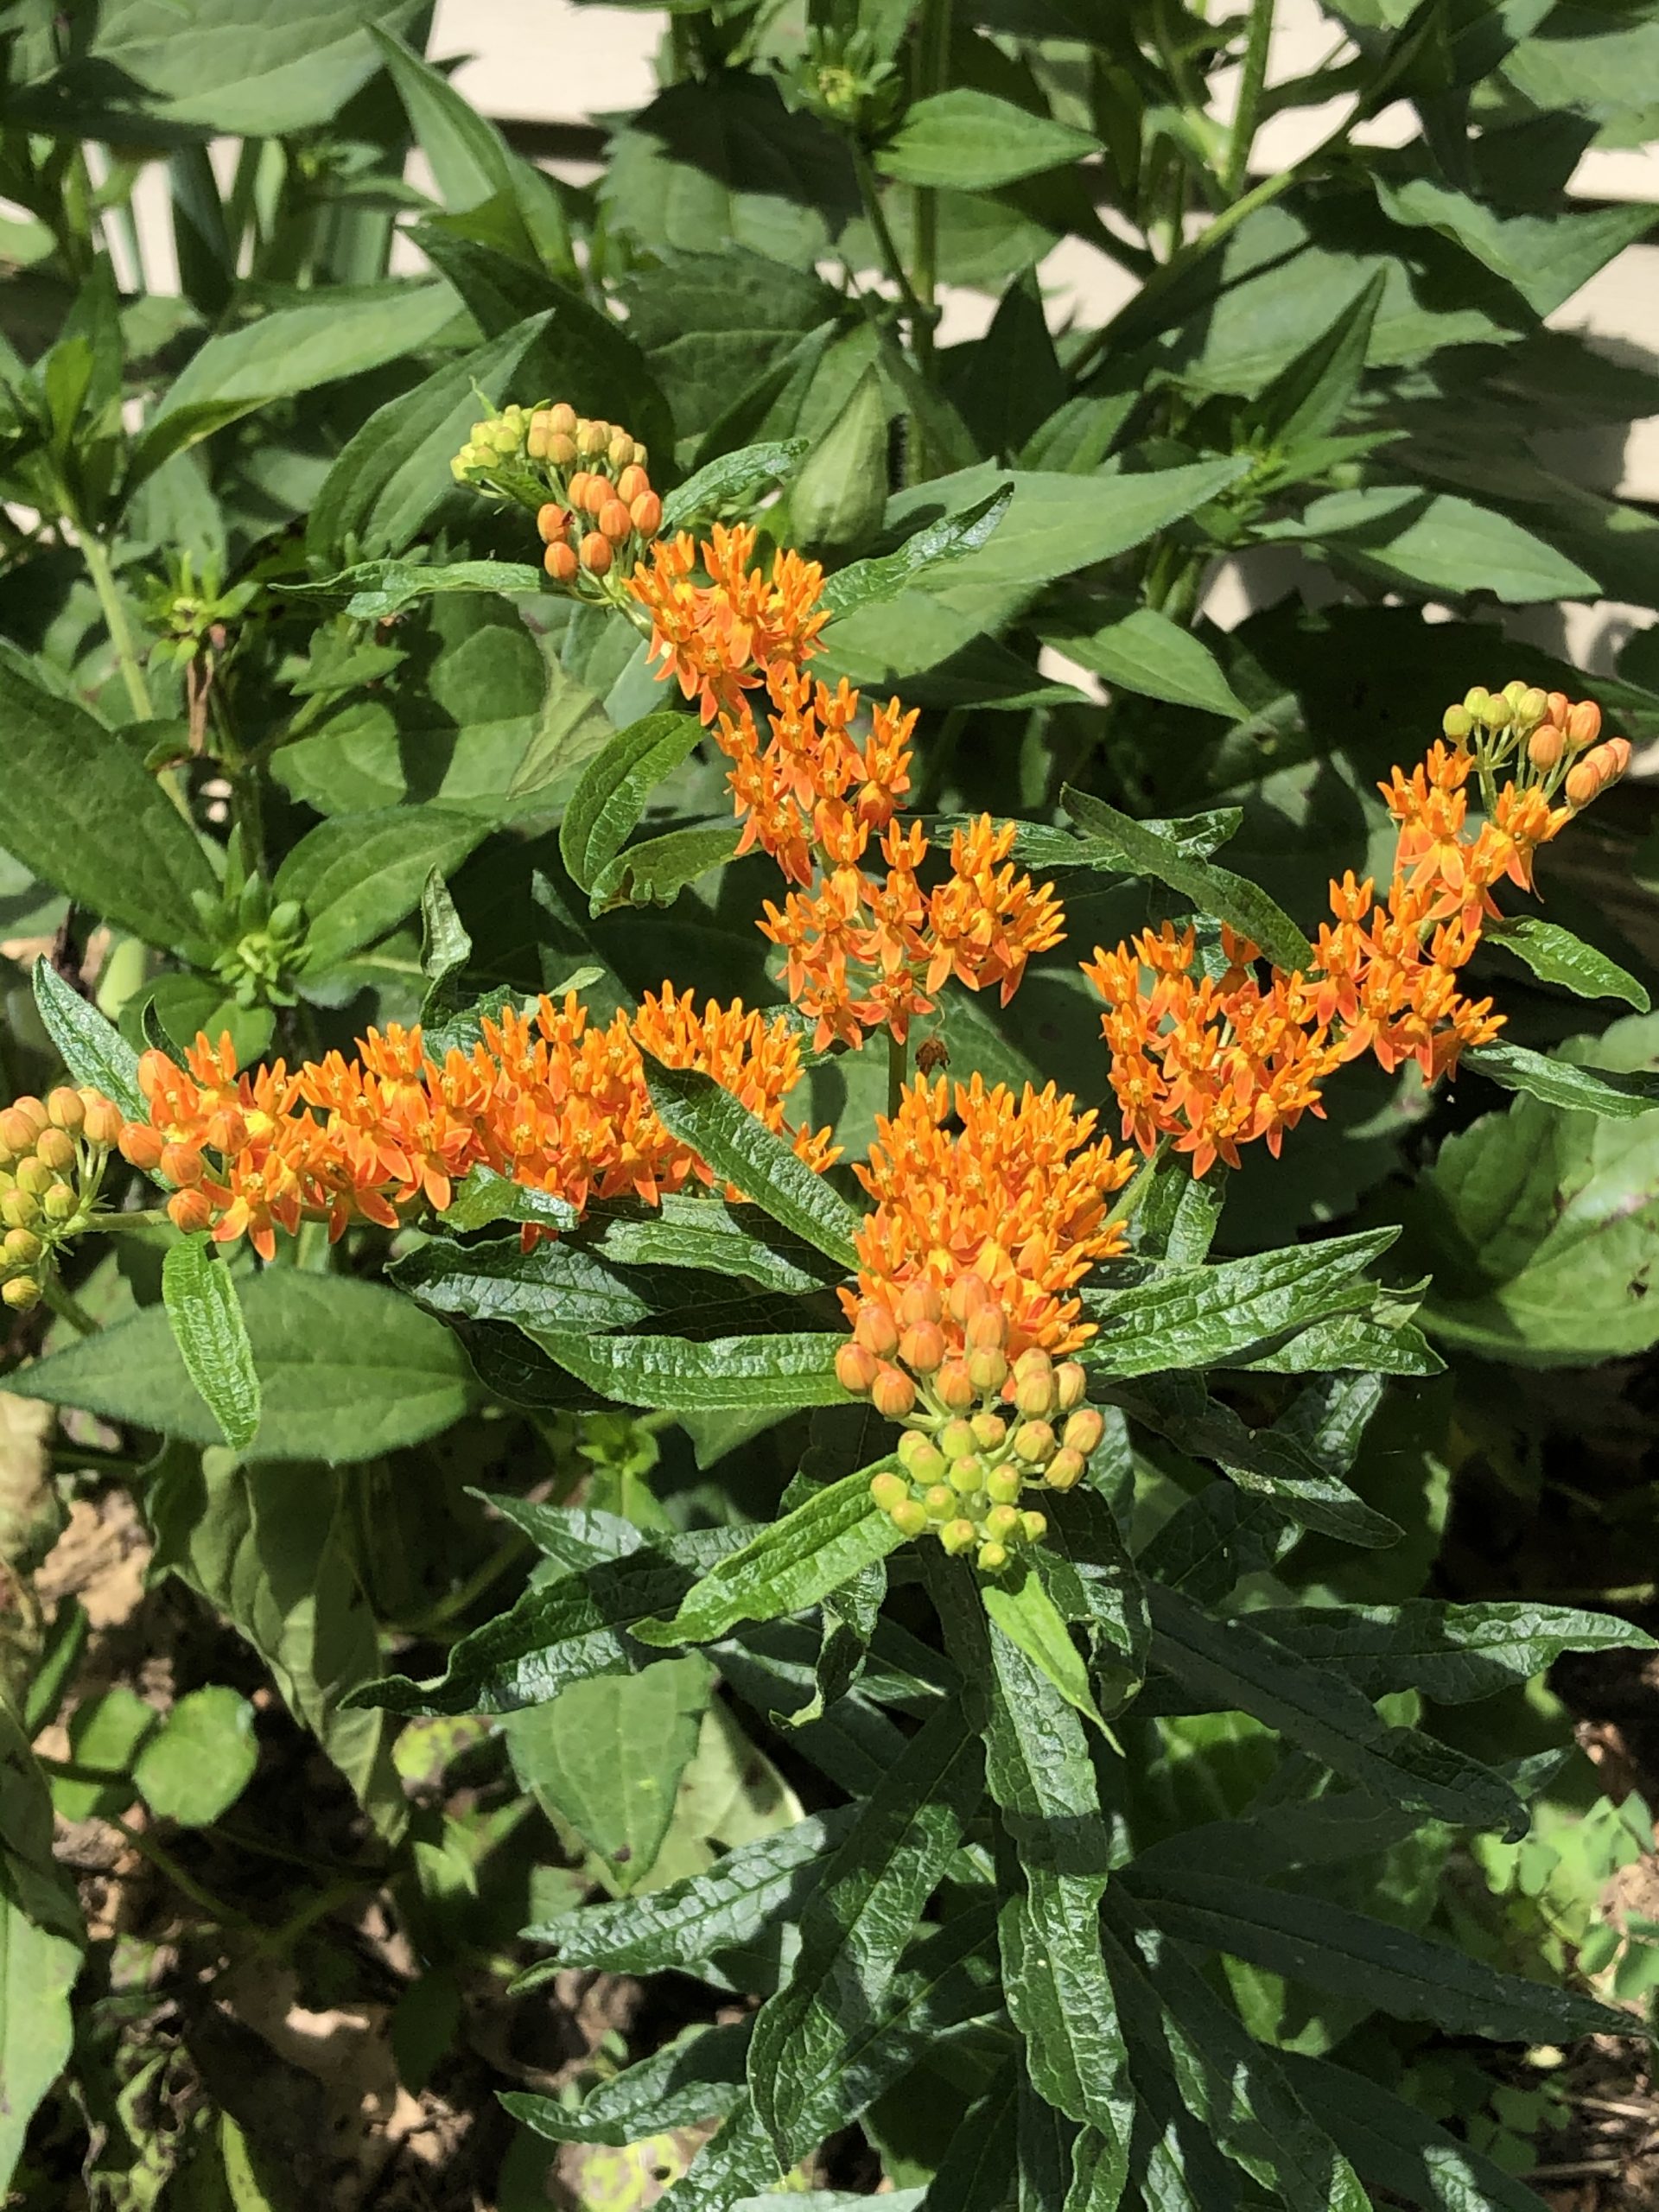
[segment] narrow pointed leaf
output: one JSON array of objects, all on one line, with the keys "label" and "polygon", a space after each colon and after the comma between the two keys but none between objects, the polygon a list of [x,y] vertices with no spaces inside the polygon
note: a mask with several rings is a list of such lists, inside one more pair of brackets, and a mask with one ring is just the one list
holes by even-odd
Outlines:
[{"label": "narrow pointed leaf", "polygon": [[616,857],[641,817],[651,792],[694,751],[703,732],[695,715],[664,710],[650,714],[618,733],[588,764],[567,806],[560,831],[560,851],[567,868],[580,887],[591,893],[602,871]]},{"label": "narrow pointed leaf", "polygon": [[148,1119],[148,1108],[137,1084],[137,1055],[113,1026],[60,976],[43,956],[35,961],[32,979],[35,1003],[43,1025],[74,1084],[97,1088],[132,1119]]},{"label": "narrow pointed leaf", "polygon": [[1510,1090],[1529,1093],[1548,1103],[1611,1119],[1629,1118],[1659,1109],[1659,1073],[1642,1071],[1625,1073],[1598,1071],[1500,1040],[1465,1052],[1460,1065]]},{"label": "narrow pointed leaf", "polygon": [[557,1364],[606,1397],[624,1404],[680,1413],[771,1407],[786,1409],[843,1402],[846,1393],[835,1375],[835,1356],[844,1338],[827,1334],[735,1335],[702,1342],[668,1337],[588,1337],[573,1331],[537,1328],[531,1332],[534,1340]]},{"label": "narrow pointed leaf", "polygon": [[168,1321],[185,1367],[233,1451],[241,1452],[252,1442],[260,1425],[261,1391],[247,1330],[231,1270],[204,1233],[182,1239],[168,1249],[162,1265],[162,1294]]},{"label": "narrow pointed leaf", "polygon": [[1623,967],[1564,927],[1533,915],[1517,915],[1485,929],[1486,941],[1515,956],[1543,981],[1557,984],[1582,999],[1613,998],[1621,1000],[1644,1014],[1650,1010],[1650,997],[1645,987]]}]

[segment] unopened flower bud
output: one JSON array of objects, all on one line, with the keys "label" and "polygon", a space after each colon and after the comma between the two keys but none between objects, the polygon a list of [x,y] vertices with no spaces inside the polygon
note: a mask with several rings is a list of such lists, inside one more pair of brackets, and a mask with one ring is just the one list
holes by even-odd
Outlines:
[{"label": "unopened flower bud", "polygon": [[941,1324],[944,1307],[937,1289],[925,1280],[918,1280],[907,1286],[899,1300],[899,1316],[901,1324],[907,1327],[921,1323]]},{"label": "unopened flower bud", "polygon": [[555,501],[543,503],[537,512],[537,523],[538,533],[544,543],[550,543],[563,539],[569,518],[568,510]]},{"label": "unopened flower bud", "polygon": [[84,1117],[82,1135],[88,1144],[99,1150],[106,1150],[115,1145],[123,1129],[123,1117],[119,1108],[111,1100],[95,1095],[84,1101]]},{"label": "unopened flower bud", "polygon": [[649,456],[647,448],[644,443],[635,441],[632,446],[631,456],[632,463],[643,468],[647,467]]},{"label": "unopened flower bud", "polygon": [[1056,1443],[1052,1429],[1046,1420],[1027,1421],[1014,1431],[1011,1447],[1016,1457],[1030,1465],[1041,1465],[1055,1455]]},{"label": "unopened flower bud", "polygon": [[0,1144],[10,1160],[23,1158],[32,1151],[35,1132],[29,1122],[15,1106],[0,1112]]},{"label": "unopened flower bud", "polygon": [[589,473],[584,470],[578,470],[569,476],[566,488],[570,507],[578,512],[585,512],[585,502],[588,488],[593,480]]},{"label": "unopened flower bud", "polygon": [[645,472],[631,462],[621,468],[616,480],[616,495],[625,505],[631,505],[634,500],[651,489],[649,479]]},{"label": "unopened flower bud", "polygon": [[[992,1294],[985,1281],[976,1271],[957,1277],[950,1288],[949,1298],[950,1310],[953,1318],[967,1330],[976,1316],[991,1302]],[[978,1341],[969,1332],[968,1340],[970,1344]]]},{"label": "unopened flower bud", "polygon": [[609,426],[601,423],[586,420],[578,422],[574,433],[578,451],[584,458],[594,459],[606,451],[610,442]]},{"label": "unopened flower bud", "polygon": [[1465,694],[1463,702],[1463,709],[1470,717],[1472,723],[1484,723],[1491,713],[1494,702],[1489,691],[1482,685],[1471,688]]},{"label": "unopened flower bud", "polygon": [[149,1048],[139,1057],[136,1078],[139,1090],[146,1098],[153,1097],[157,1090],[168,1082],[173,1071],[173,1064],[164,1053],[155,1048]]},{"label": "unopened flower bud", "polygon": [[978,1447],[971,1424],[965,1420],[955,1419],[945,1424],[938,1437],[938,1446],[946,1459],[954,1461],[970,1458]]},{"label": "unopened flower bud", "polygon": [[568,470],[579,456],[574,437],[554,431],[547,436],[544,458],[550,467],[562,471]]},{"label": "unopened flower bud", "polygon": [[1041,1375],[1033,1371],[1021,1377],[1016,1370],[1014,1402],[1019,1413],[1039,1420],[1046,1420],[1056,1409],[1057,1392],[1052,1375]]},{"label": "unopened flower bud", "polygon": [[1005,1466],[992,1470],[987,1476],[985,1487],[989,1497],[996,1504],[1011,1505],[1018,1500],[1023,1487],[1022,1478],[1015,1468]]},{"label": "unopened flower bud", "polygon": [[1581,760],[1568,772],[1564,786],[1566,798],[1571,807],[1577,809],[1588,805],[1597,794],[1600,785],[1595,769],[1587,760]]},{"label": "unopened flower bud", "polygon": [[73,1166],[76,1158],[75,1141],[66,1128],[48,1126],[35,1141],[35,1157],[55,1173],[61,1173]]},{"label": "unopened flower bud", "polygon": [[983,1464],[976,1456],[950,1461],[946,1478],[953,1490],[963,1498],[970,1498],[976,1496],[983,1486],[985,1473]]},{"label": "unopened flower bud", "polygon": [[81,1132],[86,1118],[86,1105],[79,1091],[67,1087],[60,1087],[51,1093],[46,1102],[48,1121],[54,1128],[73,1135]]},{"label": "unopened flower bud", "polygon": [[1609,758],[1611,767],[1606,780],[1611,782],[1623,776],[1628,769],[1632,750],[1630,741],[1621,736],[1607,741],[1599,750]]},{"label": "unopened flower bud", "polygon": [[1012,1538],[1016,1539],[1020,1529],[1020,1515],[1011,1503],[997,1503],[993,1505],[985,1516],[983,1525],[986,1534],[993,1539],[1005,1541]]},{"label": "unopened flower bud", "polygon": [[1510,679],[1503,689],[1502,698],[1511,719],[1518,718],[1529,689],[1522,679]]},{"label": "unopened flower bud", "polygon": [[1516,707],[1516,719],[1523,728],[1533,728],[1543,721],[1548,710],[1548,696],[1540,686],[1524,686]]},{"label": "unopened flower bud", "polygon": [[1046,1382],[1052,1376],[1052,1363],[1047,1353],[1039,1347],[1033,1346],[1021,1352],[1014,1363],[1013,1371],[1017,1381],[1030,1376],[1039,1376]]},{"label": "unopened flower bud", "polygon": [[543,567],[546,573],[557,583],[568,585],[573,582],[580,572],[580,563],[576,552],[566,543],[556,543],[548,545],[543,555]]},{"label": "unopened flower bud", "polygon": [[1005,1309],[996,1301],[986,1300],[970,1314],[966,1324],[966,1341],[972,1349],[1004,1351],[1007,1336],[1007,1318]]},{"label": "unopened flower bud", "polygon": [[165,1142],[159,1131],[146,1122],[127,1122],[123,1127],[118,1136],[118,1147],[123,1157],[129,1164],[144,1173],[153,1173],[158,1168]]},{"label": "unopened flower bud", "polygon": [[613,553],[610,541],[596,530],[588,533],[580,541],[579,556],[582,567],[595,575],[602,575],[608,572],[613,563]]},{"label": "unopened flower bud", "polygon": [[925,1484],[939,1480],[943,1476],[946,1464],[944,1456],[931,1440],[919,1430],[907,1430],[899,1441],[897,1456],[913,1480]]},{"label": "unopened flower bud", "polygon": [[19,1191],[38,1198],[56,1181],[55,1170],[32,1154],[19,1162],[16,1171],[16,1179]]},{"label": "unopened flower bud", "polygon": [[633,441],[626,434],[619,432],[612,439],[607,450],[607,457],[612,467],[618,471],[632,465]]},{"label": "unopened flower bud", "polygon": [[835,1368],[837,1379],[844,1389],[855,1395],[868,1395],[875,1378],[878,1364],[874,1356],[856,1342],[848,1342],[840,1347],[836,1357]]},{"label": "unopened flower bud", "polygon": [[982,1572],[996,1573],[1005,1568],[1008,1560],[1008,1553],[1004,1544],[993,1539],[981,1545],[977,1556],[977,1564]]},{"label": "unopened flower bud", "polygon": [[547,411],[547,427],[550,432],[569,436],[573,435],[577,428],[578,419],[575,410],[569,403],[559,402],[553,404]]},{"label": "unopened flower bud", "polygon": [[1062,1447],[1050,1460],[1043,1471],[1043,1479],[1052,1488],[1061,1491],[1069,1490],[1080,1481],[1085,1471],[1084,1457],[1074,1448]]},{"label": "unopened flower bud", "polygon": [[1592,701],[1582,701],[1569,709],[1565,727],[1568,745],[1574,749],[1580,749],[1593,743],[1599,735],[1601,725],[1601,709]]},{"label": "unopened flower bud", "polygon": [[901,1477],[890,1471],[885,1471],[872,1477],[869,1486],[870,1497],[877,1507],[888,1515],[910,1497],[909,1488]]},{"label": "unopened flower bud", "polygon": [[1077,1361],[1066,1361],[1054,1370],[1058,1408],[1065,1414],[1082,1404],[1087,1395],[1088,1378],[1085,1370]]},{"label": "unopened flower bud", "polygon": [[645,490],[629,503],[629,516],[632,526],[640,535],[647,537],[655,536],[662,524],[663,509],[661,499],[654,490]]},{"label": "unopened flower bud", "polygon": [[612,499],[601,510],[597,519],[601,532],[614,544],[619,544],[630,535],[632,526],[627,506],[619,499]]},{"label": "unopened flower bud", "polygon": [[1470,735],[1473,726],[1472,719],[1466,709],[1459,704],[1446,709],[1442,720],[1443,734],[1455,744],[1461,745]]},{"label": "unopened flower bud", "polygon": [[887,1306],[868,1300],[859,1308],[855,1325],[854,1334],[855,1341],[863,1345],[879,1359],[889,1359],[897,1350],[900,1330]]},{"label": "unopened flower bud", "polygon": [[939,1541],[946,1552],[952,1555],[959,1555],[971,1548],[977,1540],[976,1528],[971,1521],[960,1516],[945,1523],[938,1531]]},{"label": "unopened flower bud", "polygon": [[957,1501],[955,1493],[947,1484],[942,1482],[931,1484],[925,1494],[924,1503],[930,1520],[936,1522],[943,1522],[955,1513]]},{"label": "unopened flower bud", "polygon": [[976,1446],[981,1451],[994,1452],[1001,1448],[1007,1438],[1007,1424],[1000,1416],[989,1412],[981,1412],[973,1416],[969,1424]]},{"label": "unopened flower bud", "polygon": [[39,1304],[42,1294],[40,1283],[30,1276],[18,1275],[11,1278],[0,1287],[0,1297],[8,1306],[16,1312],[28,1312]]},{"label": "unopened flower bud", "polygon": [[162,1175],[178,1187],[191,1187],[200,1182],[205,1173],[200,1151],[195,1146],[170,1142],[163,1147],[159,1164]]},{"label": "unopened flower bud", "polygon": [[15,1188],[0,1198],[0,1222],[10,1227],[29,1227],[41,1218],[40,1203],[36,1197],[19,1188]]},{"label": "unopened flower bud", "polygon": [[915,1538],[925,1533],[930,1524],[926,1509],[919,1500],[908,1497],[893,1509],[889,1517],[906,1537]]},{"label": "unopened flower bud", "polygon": [[946,1351],[945,1340],[942,1331],[937,1323],[920,1320],[906,1327],[899,1338],[899,1357],[905,1365],[918,1376],[931,1376],[939,1369]]},{"label": "unopened flower bud", "polygon": [[1564,753],[1566,742],[1564,733],[1552,723],[1545,722],[1535,730],[1528,742],[1528,758],[1533,766],[1543,772],[1550,772],[1558,765]]},{"label": "unopened flower bud", "polygon": [[879,1365],[871,1389],[871,1400],[877,1412],[888,1420],[902,1420],[913,1410],[916,1400],[915,1386],[911,1378],[892,1365],[883,1363]]},{"label": "unopened flower bud", "polygon": [[56,1182],[44,1194],[41,1200],[42,1211],[48,1220],[57,1225],[73,1219],[79,1209],[79,1198],[74,1189],[67,1182]]},{"label": "unopened flower bud", "polygon": [[1064,1427],[1061,1440],[1065,1446],[1088,1457],[1097,1448],[1103,1437],[1105,1426],[1104,1414],[1097,1407],[1080,1406],[1070,1414]]},{"label": "unopened flower bud", "polygon": [[1021,1515],[1023,1533],[1026,1541],[1032,1543],[1039,1542],[1047,1529],[1047,1517],[1039,1510],[1029,1510]]},{"label": "unopened flower bud", "polygon": [[965,1364],[961,1360],[949,1360],[941,1366],[935,1379],[935,1394],[939,1402],[947,1411],[960,1414],[969,1413],[976,1404],[981,1395]]},{"label": "unopened flower bud", "polygon": [[40,1257],[45,1248],[41,1238],[29,1229],[17,1228],[7,1230],[0,1243],[0,1252],[9,1268],[26,1268]]}]

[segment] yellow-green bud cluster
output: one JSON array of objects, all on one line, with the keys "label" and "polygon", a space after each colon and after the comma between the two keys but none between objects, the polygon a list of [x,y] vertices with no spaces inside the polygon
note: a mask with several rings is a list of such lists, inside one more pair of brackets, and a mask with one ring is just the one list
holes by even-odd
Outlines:
[{"label": "yellow-green bud cluster", "polygon": [[662,503],[646,474],[647,449],[619,424],[582,416],[566,402],[526,409],[515,405],[473,427],[472,436],[451,464],[454,478],[495,496],[514,499],[535,512],[543,548],[543,568],[555,585],[595,602],[614,601],[662,522]]},{"label": "yellow-green bud cluster", "polygon": [[859,1332],[836,1363],[842,1381],[905,1426],[893,1463],[871,1478],[871,1498],[906,1537],[933,1535],[951,1555],[972,1554],[982,1573],[999,1573],[1046,1531],[1046,1516],[1023,1502],[1028,1491],[1068,1491],[1080,1482],[1105,1430],[1103,1414],[1086,1402],[1086,1372],[1076,1362],[1054,1363],[1042,1349],[1027,1348],[1010,1365],[1004,1352],[1008,1324],[1001,1306],[991,1300],[976,1305],[965,1318],[961,1351],[950,1351],[938,1313],[912,1290],[894,1326],[903,1325],[885,1361],[866,1340],[882,1332],[877,1313],[861,1314]]},{"label": "yellow-green bud cluster", "polygon": [[46,1100],[24,1096],[0,1112],[0,1300],[15,1312],[28,1312],[40,1302],[60,1247],[87,1227],[108,1160],[123,1127],[121,1110],[94,1088],[54,1090]]},{"label": "yellow-green bud cluster", "polygon": [[1539,789],[1550,802],[1563,798],[1568,810],[1580,810],[1627,771],[1632,750],[1628,740],[1616,736],[1599,743],[1602,724],[1600,708],[1592,701],[1571,702],[1566,695],[1514,680],[1496,692],[1477,684],[1443,715],[1442,733],[1455,747],[1472,752],[1484,776],[1505,768],[1520,785]]}]

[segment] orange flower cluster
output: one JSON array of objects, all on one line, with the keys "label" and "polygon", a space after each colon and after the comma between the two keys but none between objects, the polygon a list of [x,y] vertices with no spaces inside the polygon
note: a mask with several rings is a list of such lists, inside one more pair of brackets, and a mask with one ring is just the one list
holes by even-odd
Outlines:
[{"label": "orange flower cluster", "polygon": [[[1621,738],[1597,744],[1601,720],[1597,707],[1514,683],[1497,695],[1478,687],[1445,716],[1446,735],[1408,774],[1397,766],[1379,789],[1398,828],[1395,871],[1385,899],[1350,872],[1330,886],[1333,921],[1322,925],[1307,975],[1264,966],[1257,948],[1223,930],[1219,972],[1200,966],[1195,931],[1147,932],[1082,965],[1108,1004],[1102,1025],[1125,1134],[1147,1153],[1168,1140],[1201,1176],[1218,1159],[1237,1166],[1240,1145],[1262,1137],[1273,1154],[1305,1111],[1322,1115],[1321,1087],[1338,1066],[1370,1052],[1387,1071],[1414,1060],[1430,1084],[1454,1072],[1462,1052],[1496,1037],[1505,1017],[1462,993],[1458,982],[1489,918],[1501,916],[1492,893],[1505,880],[1530,893],[1535,853],[1628,766],[1630,746]],[[1484,818],[1471,830],[1467,786],[1480,784]]]},{"label": "orange flower cluster", "polygon": [[[687,537],[657,546],[631,587],[652,617],[652,652],[701,708],[733,766],[728,781],[744,830],[738,850],[765,849],[794,886],[780,908],[766,901],[762,932],[785,951],[789,995],[815,1022],[815,1050],[838,1042],[856,1048],[871,1031],[886,1027],[901,1042],[948,977],[1011,998],[1031,957],[1061,942],[1063,913],[1050,886],[1035,887],[1009,860],[1018,828],[984,817],[952,833],[946,880],[925,891],[918,877],[933,848],[919,823],[900,827],[895,817],[910,784],[911,739],[917,716],[895,698],[869,709],[868,734],[854,734],[864,712],[861,695],[843,680],[834,690],[804,671],[826,616],[816,605],[822,571],[790,553],[780,554],[768,580],[749,571],[754,532],[718,530],[699,553],[712,583],[693,583],[694,549]],[[767,712],[763,736],[747,695],[764,685]],[[867,868],[874,840],[880,868]]]},{"label": "orange flower cluster", "polygon": [[803,1072],[799,1041],[788,1020],[710,1001],[702,1012],[669,986],[598,1028],[572,993],[559,1005],[543,996],[532,1018],[504,1008],[470,1052],[451,1050],[440,1065],[426,1052],[419,1028],[370,1032],[350,1062],[336,1052],[290,1074],[283,1065],[238,1074],[228,1037],[216,1047],[200,1037],[181,1070],[160,1052],[146,1052],[138,1071],[150,1118],[124,1128],[120,1147],[130,1163],[175,1186],[167,1209],[178,1227],[228,1242],[246,1234],[264,1258],[273,1256],[276,1231],[295,1233],[303,1218],[327,1219],[332,1238],[358,1219],[391,1229],[420,1205],[442,1212],[461,1179],[477,1165],[582,1209],[590,1198],[635,1194],[650,1202],[694,1180],[713,1184],[713,1173],[664,1127],[650,1103],[642,1053],[712,1076],[820,1172],[836,1157],[827,1132],[790,1131],[782,1109]]},{"label": "orange flower cluster", "polygon": [[855,1174],[875,1205],[857,1232],[858,1287],[839,1294],[858,1343],[880,1361],[892,1359],[918,1297],[944,1334],[914,1371],[930,1371],[945,1354],[963,1354],[973,1315],[988,1303],[999,1313],[997,1351],[1011,1364],[1033,1348],[1057,1356],[1073,1350],[1091,1334],[1072,1292],[1096,1262],[1125,1249],[1126,1230],[1108,1218],[1109,1196],[1130,1179],[1135,1156],[1095,1137],[1096,1115],[1076,1112],[1072,1097],[1027,1086],[1020,1097],[1002,1084],[988,1090],[977,1074],[968,1085],[915,1080],[906,1087],[896,1115],[877,1122],[878,1139]]}]

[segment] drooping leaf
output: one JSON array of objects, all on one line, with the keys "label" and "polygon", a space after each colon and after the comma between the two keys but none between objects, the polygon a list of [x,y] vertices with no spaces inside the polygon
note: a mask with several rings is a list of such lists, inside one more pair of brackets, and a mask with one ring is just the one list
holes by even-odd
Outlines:
[{"label": "drooping leaf", "polygon": [[669,2129],[727,2116],[743,2094],[746,2055],[753,2023],[745,2020],[716,2026],[693,2028],[644,2060],[594,2087],[578,2106],[556,2097],[521,2091],[502,2092],[501,2102],[512,2116],[548,2141],[624,2145]]},{"label": "drooping leaf", "polygon": [[878,604],[984,546],[1004,519],[1013,501],[1012,487],[1005,484],[962,510],[921,526],[893,554],[853,563],[834,573],[826,582],[820,598],[833,617],[844,617],[862,607]]},{"label": "drooping leaf", "polygon": [[1514,955],[1544,982],[1558,984],[1580,998],[1618,998],[1645,1014],[1651,1004],[1646,988],[1624,968],[1562,926],[1533,915],[1518,915],[1485,928],[1485,940]]},{"label": "drooping leaf", "polygon": [[167,1250],[162,1265],[163,1303],[182,1363],[232,1450],[244,1452],[253,1442],[260,1426],[262,1391],[232,1269],[217,1255],[207,1234],[182,1238]]},{"label": "drooping leaf", "polygon": [[1104,1726],[1094,1700],[1085,1665],[1040,1574],[1030,1567],[1002,1582],[986,1582],[981,1590],[987,1617],[1037,1667],[1067,1704],[1103,1732]]},{"label": "drooping leaf", "polygon": [[670,906],[683,889],[734,859],[741,833],[738,825],[725,820],[692,825],[625,847],[600,869],[590,889],[590,911],[596,917],[622,906]]},{"label": "drooping leaf", "polygon": [[1507,1089],[1523,1091],[1550,1104],[1616,1119],[1634,1117],[1659,1108],[1659,1074],[1605,1072],[1536,1052],[1527,1047],[1501,1040],[1465,1052],[1461,1063]]}]

